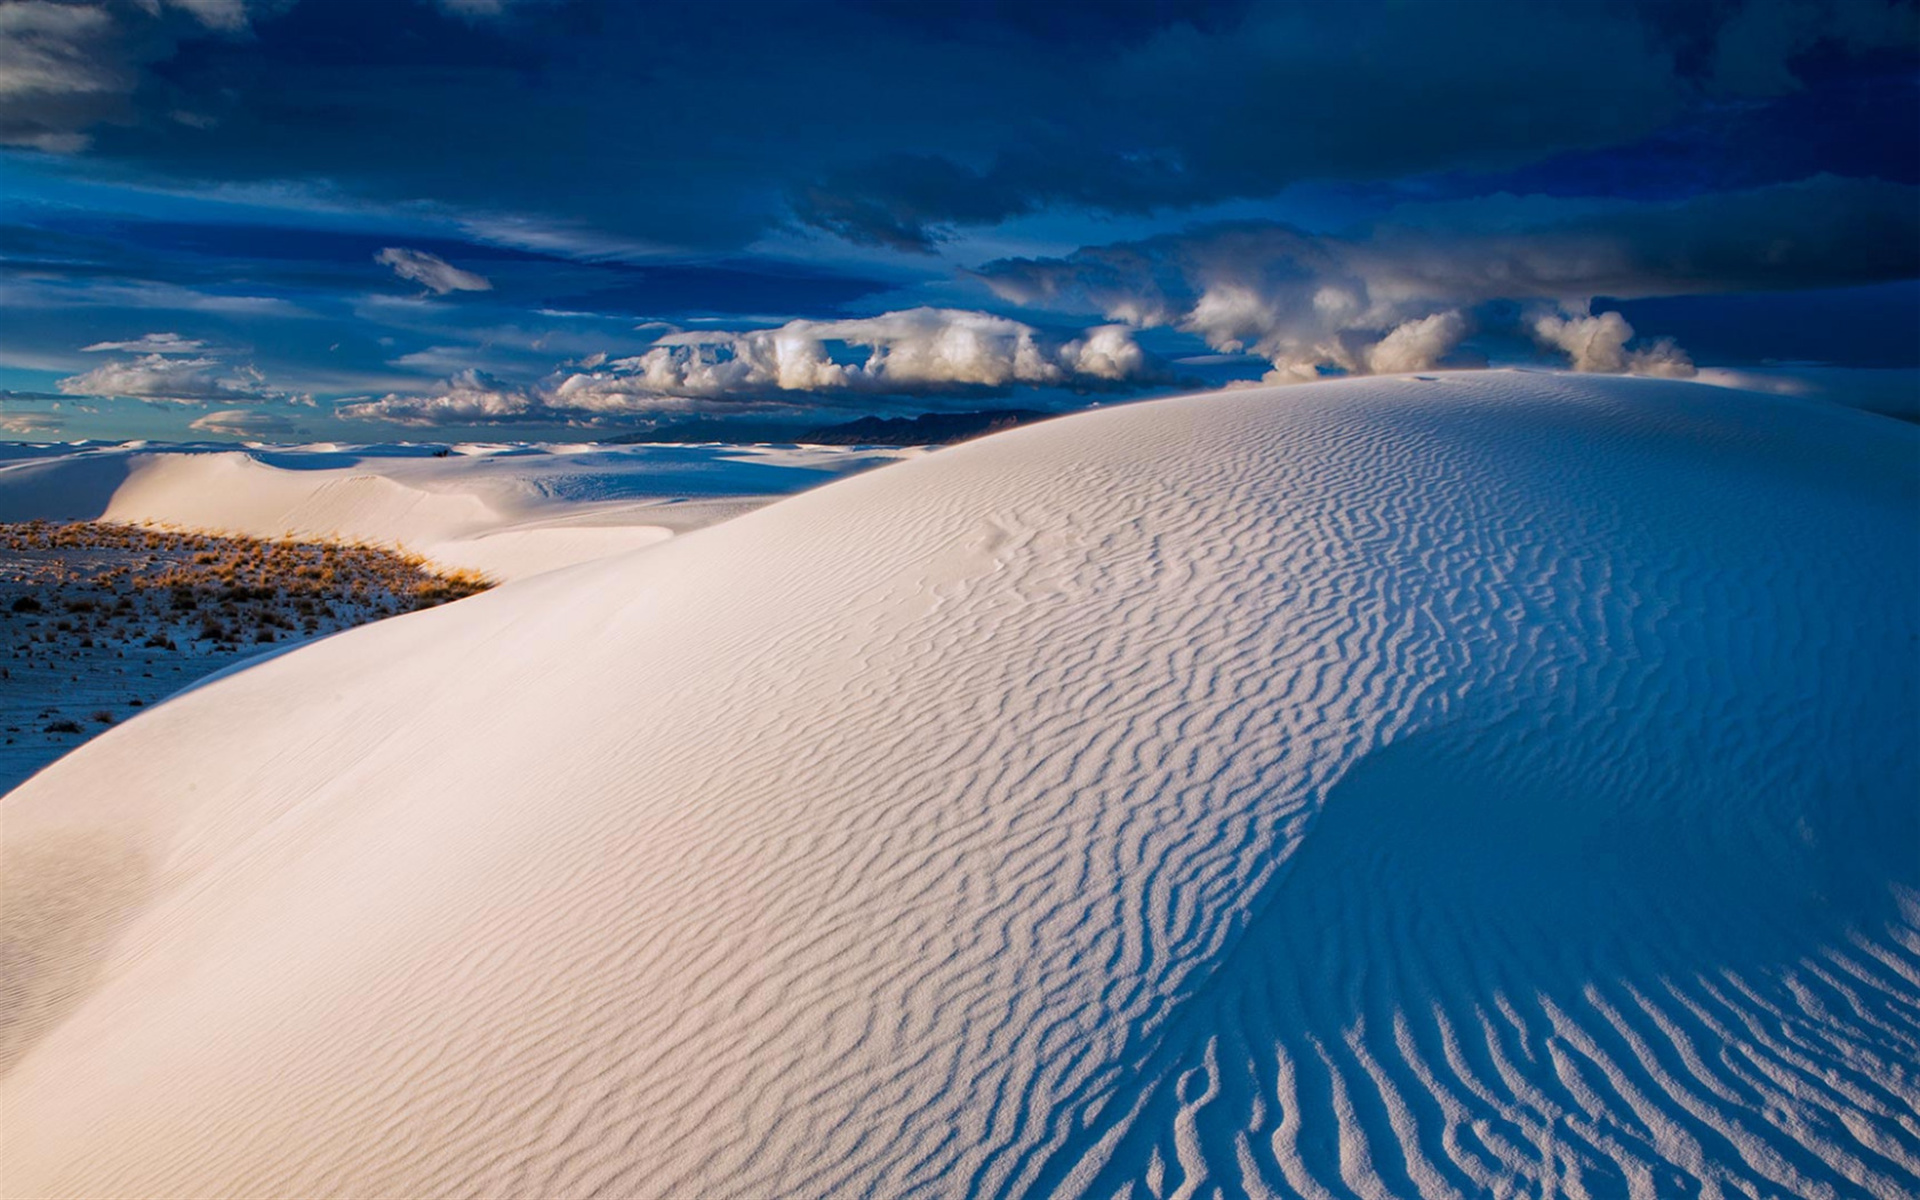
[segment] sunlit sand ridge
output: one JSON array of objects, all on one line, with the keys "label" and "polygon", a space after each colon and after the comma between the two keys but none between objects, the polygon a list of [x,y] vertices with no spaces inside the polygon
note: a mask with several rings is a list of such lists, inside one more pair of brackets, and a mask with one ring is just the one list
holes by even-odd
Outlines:
[{"label": "sunlit sand ridge", "polygon": [[6,1031],[3,1184],[8,1195],[1572,1195],[1909,1195],[1920,1189],[1920,854],[1920,695],[1920,431],[1883,418],[1695,384],[1494,372],[1231,392],[1113,409],[1011,432],[843,481],[648,549],[543,575],[317,643],[157,706],[56,765],[5,802]]}]

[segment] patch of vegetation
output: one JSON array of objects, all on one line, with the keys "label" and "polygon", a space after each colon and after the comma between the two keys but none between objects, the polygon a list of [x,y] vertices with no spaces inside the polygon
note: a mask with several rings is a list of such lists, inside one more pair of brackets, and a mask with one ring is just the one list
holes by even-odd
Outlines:
[{"label": "patch of vegetation", "polygon": [[222,666],[245,648],[276,646],[467,597],[492,585],[474,572],[438,572],[417,557],[377,547],[218,536],[117,523],[0,523],[0,710],[7,735],[38,728],[42,736],[6,737],[9,758],[0,763],[0,791],[72,746],[86,726],[59,709],[85,711],[94,729],[126,718],[143,706]]}]

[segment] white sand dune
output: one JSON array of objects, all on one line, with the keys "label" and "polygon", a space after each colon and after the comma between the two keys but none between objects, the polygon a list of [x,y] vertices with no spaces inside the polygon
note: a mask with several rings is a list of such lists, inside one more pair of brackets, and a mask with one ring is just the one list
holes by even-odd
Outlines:
[{"label": "white sand dune", "polygon": [[1920,430],[1866,414],[1685,383],[1495,372],[1206,395],[1114,409],[1006,433],[827,486],[645,551],[570,568],[336,637],[201,687],[103,735],[4,802],[9,1029],[3,1188],[11,1196],[1903,1196],[1920,1193],[1920,670]]},{"label": "white sand dune", "polygon": [[423,447],[313,447],[165,450],[142,446],[90,448],[62,455],[37,450],[0,465],[0,520],[83,519],[152,523],[262,537],[332,538],[405,548],[446,567],[477,570],[496,579],[512,579],[658,543],[675,534],[747,511],[769,499],[918,451],[698,445],[578,446],[454,446],[442,457]]}]

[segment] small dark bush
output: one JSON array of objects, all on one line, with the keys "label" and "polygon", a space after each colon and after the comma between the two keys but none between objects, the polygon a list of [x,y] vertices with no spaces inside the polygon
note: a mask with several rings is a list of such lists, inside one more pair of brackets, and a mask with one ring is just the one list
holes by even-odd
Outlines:
[{"label": "small dark bush", "polygon": [[75,722],[69,719],[62,718],[49,722],[44,728],[44,732],[52,734],[76,734],[82,732],[81,727]]},{"label": "small dark bush", "polygon": [[11,611],[17,613],[42,612],[43,607],[39,600],[32,596],[24,595],[15,599],[10,606]]}]

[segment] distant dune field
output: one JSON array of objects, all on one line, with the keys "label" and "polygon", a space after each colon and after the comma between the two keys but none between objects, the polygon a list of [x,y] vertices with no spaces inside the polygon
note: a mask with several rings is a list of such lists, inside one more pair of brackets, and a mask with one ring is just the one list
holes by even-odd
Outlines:
[{"label": "distant dune field", "polygon": [[1693,383],[1500,371],[1241,390],[1118,407],[1003,433],[836,482],[649,548],[526,577],[468,600],[345,632],[154,706],[46,771],[4,802],[7,1047],[0,1188],[14,1196],[1910,1196],[1920,1192],[1920,520],[1920,429],[1871,414]]},{"label": "distant dune field", "polygon": [[841,475],[920,453],[914,449],[696,445],[464,445],[181,447],[133,443],[72,449],[0,447],[0,521],[100,519],[263,538],[298,538],[386,546],[425,556],[439,566],[507,580],[650,545]]}]

